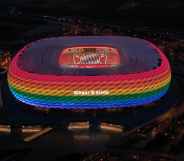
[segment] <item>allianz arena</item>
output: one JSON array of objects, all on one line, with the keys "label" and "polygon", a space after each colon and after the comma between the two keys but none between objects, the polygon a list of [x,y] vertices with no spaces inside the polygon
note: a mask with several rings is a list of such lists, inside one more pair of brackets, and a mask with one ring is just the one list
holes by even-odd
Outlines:
[{"label": "allianz arena", "polygon": [[76,37],[62,37],[43,39],[29,44],[19,51],[13,59],[9,67],[8,78],[9,87],[13,95],[20,101],[26,104],[44,108],[78,109],[122,108],[131,107],[148,104],[161,98],[168,90],[171,79],[170,65],[165,55],[156,46],[149,42],[141,39],[123,36],[86,36],[82,37],[78,36]]}]

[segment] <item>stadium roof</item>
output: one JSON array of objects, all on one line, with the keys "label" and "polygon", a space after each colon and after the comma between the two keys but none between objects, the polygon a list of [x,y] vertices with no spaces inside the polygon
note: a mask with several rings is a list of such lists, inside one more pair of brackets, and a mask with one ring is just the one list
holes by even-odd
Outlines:
[{"label": "stadium roof", "polygon": [[[33,73],[45,74],[62,75],[100,75],[107,74],[105,75],[112,74],[124,74],[142,72],[151,70],[158,66],[160,61],[158,51],[152,47],[151,43],[142,39],[129,37],[125,36],[78,36],[76,37],[59,37],[44,39],[31,43],[24,48],[24,52],[19,59],[18,66],[25,71]],[[118,49],[120,56],[120,63],[121,63],[118,67],[102,69],[79,69],[63,68],[59,65],[58,60],[61,53],[65,48],[77,46],[85,46],[83,45],[96,46],[94,45],[101,46],[110,46],[114,48]]]}]

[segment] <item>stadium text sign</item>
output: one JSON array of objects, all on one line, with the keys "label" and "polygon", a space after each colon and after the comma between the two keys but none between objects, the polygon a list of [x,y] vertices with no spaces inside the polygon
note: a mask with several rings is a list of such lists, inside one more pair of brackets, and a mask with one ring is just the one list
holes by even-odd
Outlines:
[{"label": "stadium text sign", "polygon": [[82,91],[76,90],[78,91],[73,91],[74,96],[75,95],[83,96],[87,95],[86,96],[101,95],[109,95],[109,91],[107,90],[90,90]]}]

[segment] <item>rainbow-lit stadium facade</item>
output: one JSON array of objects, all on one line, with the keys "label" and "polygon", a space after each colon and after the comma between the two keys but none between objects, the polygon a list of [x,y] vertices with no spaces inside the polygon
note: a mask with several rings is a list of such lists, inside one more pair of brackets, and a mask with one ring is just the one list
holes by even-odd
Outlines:
[{"label": "rainbow-lit stadium facade", "polygon": [[14,96],[20,101],[26,104],[44,108],[78,109],[91,109],[114,108],[122,108],[148,104],[162,97],[168,90],[171,79],[171,72],[169,63],[166,57],[161,50],[151,43],[141,39],[122,36],[100,36],[92,37],[60,37],[40,40],[29,44],[19,51],[13,59],[9,67],[8,78],[9,87]]}]

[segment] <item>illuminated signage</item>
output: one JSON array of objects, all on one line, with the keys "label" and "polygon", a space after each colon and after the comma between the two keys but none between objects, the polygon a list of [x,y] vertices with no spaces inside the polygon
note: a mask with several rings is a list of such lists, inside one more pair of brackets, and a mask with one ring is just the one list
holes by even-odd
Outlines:
[{"label": "illuminated signage", "polygon": [[78,91],[73,91],[73,94],[76,95],[83,96],[88,95],[86,96],[99,95],[109,95],[109,91],[107,90],[90,90],[82,91],[76,90]]}]

